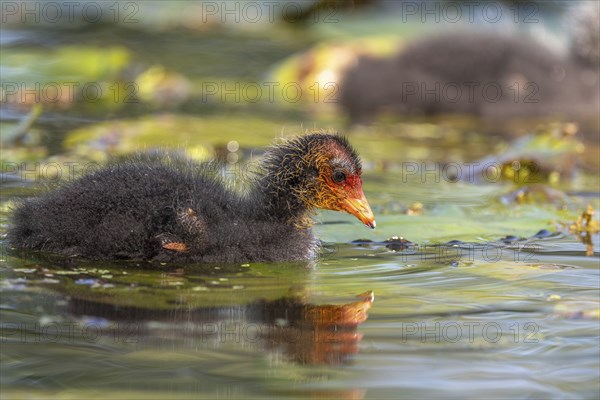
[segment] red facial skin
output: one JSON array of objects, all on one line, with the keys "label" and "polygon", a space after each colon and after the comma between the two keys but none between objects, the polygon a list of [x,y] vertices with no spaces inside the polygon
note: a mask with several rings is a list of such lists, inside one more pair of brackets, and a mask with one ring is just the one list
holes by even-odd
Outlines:
[{"label": "red facial skin", "polygon": [[326,180],[326,184],[332,192],[335,200],[321,205],[322,208],[338,211],[343,211],[353,215],[367,226],[373,229],[376,225],[374,216],[362,189],[362,181],[360,177],[361,170],[356,174],[348,175],[344,181],[338,183],[334,182],[330,176]]}]

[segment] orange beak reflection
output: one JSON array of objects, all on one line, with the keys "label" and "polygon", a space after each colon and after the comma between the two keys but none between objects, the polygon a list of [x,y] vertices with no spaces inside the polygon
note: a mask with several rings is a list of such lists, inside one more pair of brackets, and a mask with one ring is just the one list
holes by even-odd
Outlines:
[{"label": "orange beak reflection", "polygon": [[341,209],[348,213],[353,215],[359,219],[362,223],[371,228],[374,229],[376,225],[375,218],[366,198],[365,198],[364,194],[361,189],[357,198],[346,198],[342,201],[340,205]]}]

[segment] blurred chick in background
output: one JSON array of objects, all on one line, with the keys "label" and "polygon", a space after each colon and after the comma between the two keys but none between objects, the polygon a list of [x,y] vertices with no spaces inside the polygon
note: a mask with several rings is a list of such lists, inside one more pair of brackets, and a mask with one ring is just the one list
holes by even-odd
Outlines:
[{"label": "blurred chick in background", "polygon": [[545,116],[570,119],[583,122],[597,117],[600,104],[599,50],[600,8],[599,3],[583,3],[571,13],[571,38],[568,52],[562,54],[537,41],[507,34],[464,30],[439,33],[415,40],[391,57],[359,56],[353,65],[346,69],[340,81],[339,104],[352,123],[369,123],[381,115],[406,115],[427,116],[456,113],[474,115],[494,120],[516,117],[540,117]]}]

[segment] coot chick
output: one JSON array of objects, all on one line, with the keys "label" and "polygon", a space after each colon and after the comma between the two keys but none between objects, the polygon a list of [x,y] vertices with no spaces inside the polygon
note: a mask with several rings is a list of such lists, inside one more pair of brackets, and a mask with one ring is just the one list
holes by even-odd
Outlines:
[{"label": "coot chick", "polygon": [[346,71],[340,83],[339,104],[349,117],[352,123],[369,123],[381,114],[428,116],[453,113],[473,115],[492,120],[516,117],[547,116],[557,115],[578,120],[596,116],[599,105],[598,83],[600,78],[594,54],[587,58],[563,56],[555,53],[536,42],[514,37],[491,34],[477,34],[465,32],[454,32],[432,36],[415,41],[392,57],[361,56],[356,63]]},{"label": "coot chick", "polygon": [[16,206],[7,238],[12,246],[93,259],[125,259],[196,262],[244,262],[297,260],[313,258],[319,245],[311,229],[312,215],[317,208],[349,212],[369,227],[375,228],[374,217],[362,190],[361,165],[358,155],[345,138],[333,133],[314,132],[307,135],[286,140],[270,148],[262,159],[260,170],[248,184],[246,194],[228,188],[215,163],[199,163],[169,154],[139,155],[110,164],[41,197],[25,201]]}]

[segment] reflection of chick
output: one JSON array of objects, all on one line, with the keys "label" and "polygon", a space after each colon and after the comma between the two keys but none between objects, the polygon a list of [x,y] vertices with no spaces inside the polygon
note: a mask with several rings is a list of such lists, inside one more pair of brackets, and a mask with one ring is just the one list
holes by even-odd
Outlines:
[{"label": "reflection of chick", "polygon": [[243,196],[228,189],[212,164],[200,164],[166,156],[141,156],[113,164],[68,184],[60,189],[17,206],[8,238],[13,246],[97,259],[149,259],[206,262],[271,261],[305,259],[314,255],[316,241],[310,228],[310,214],[317,208],[345,211],[354,215],[371,228],[375,226],[374,217],[362,191],[361,166],[357,155],[345,139],[335,134],[313,133],[279,143],[269,150],[261,163],[264,174],[252,182],[247,195]]},{"label": "reflection of chick", "polygon": [[599,84],[597,61],[581,57],[568,58],[559,56],[535,42],[490,34],[480,34],[463,32],[431,37],[416,41],[393,58],[361,57],[356,65],[348,70],[342,80],[339,102],[353,122],[368,122],[380,113],[390,113],[400,115],[428,115],[448,113],[463,113],[500,118],[512,116],[553,115],[573,117],[586,116],[596,112],[598,108]]}]

